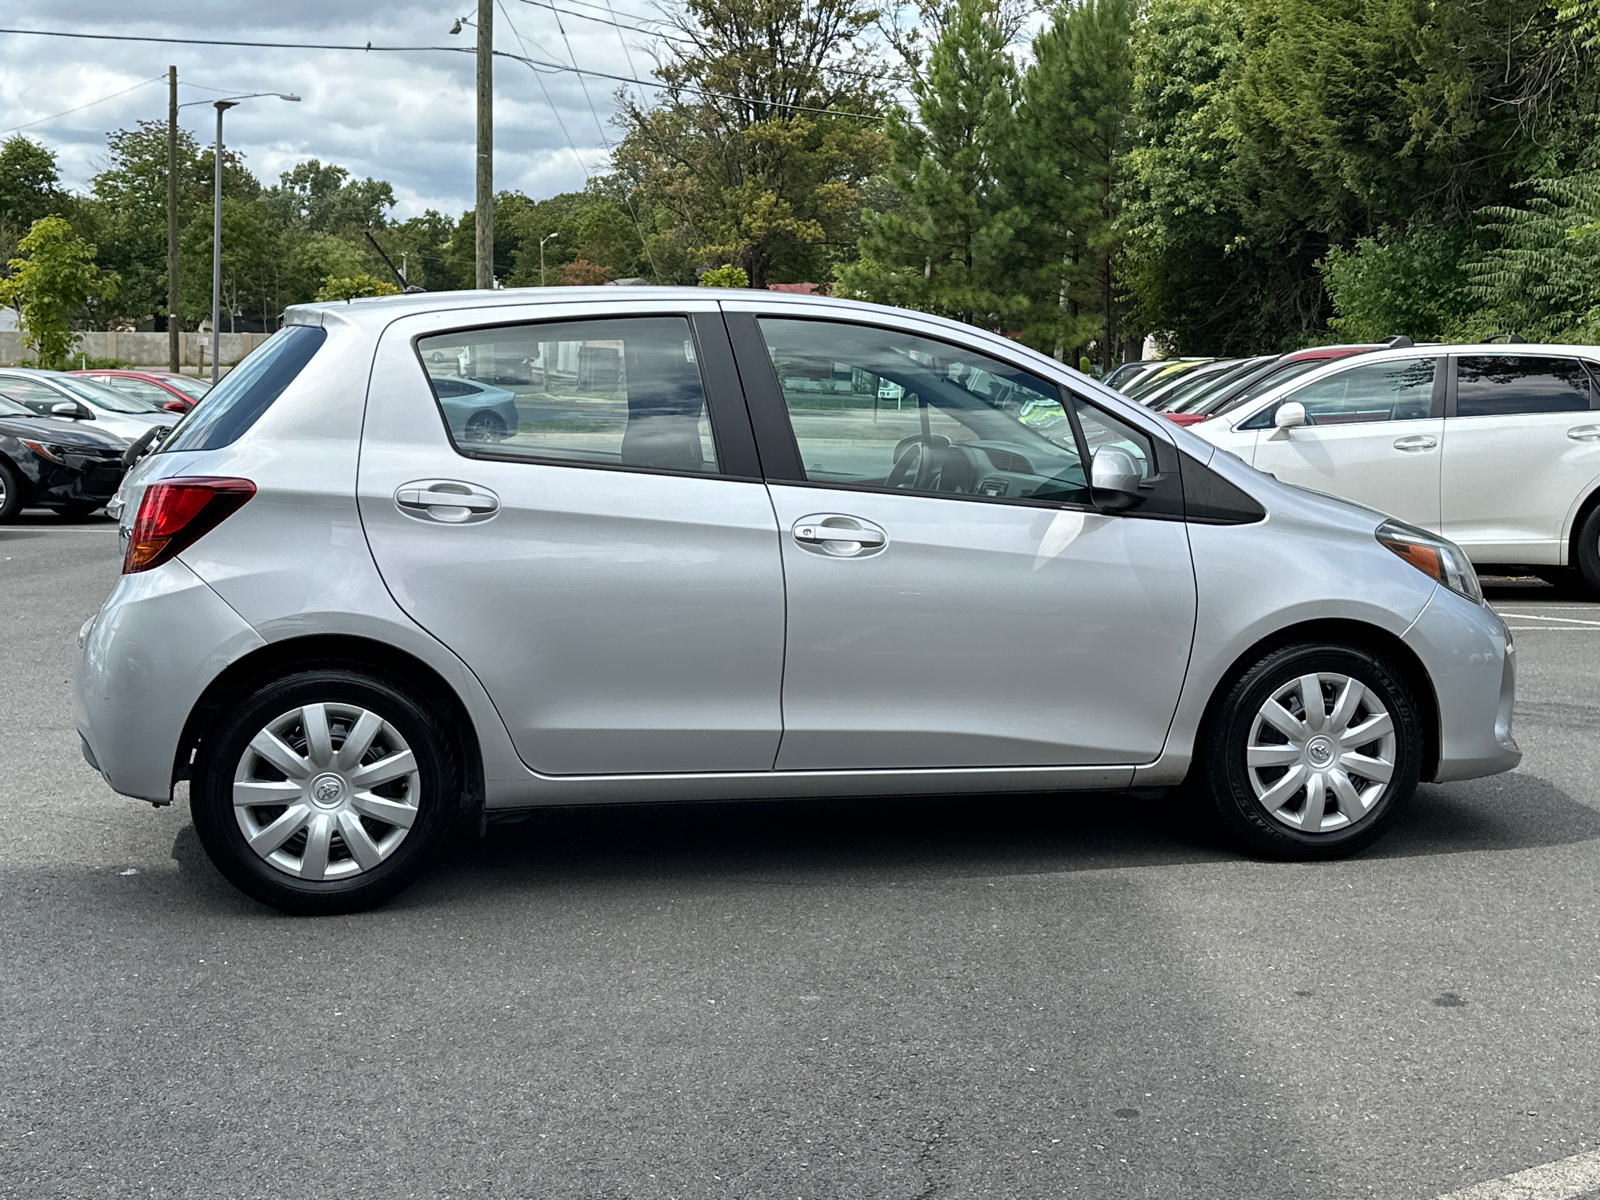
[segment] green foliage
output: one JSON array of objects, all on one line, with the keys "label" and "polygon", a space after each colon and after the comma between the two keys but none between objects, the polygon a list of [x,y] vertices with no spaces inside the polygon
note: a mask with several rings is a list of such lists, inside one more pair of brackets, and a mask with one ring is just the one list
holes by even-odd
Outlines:
[{"label": "green foliage", "polygon": [[1481,304],[1475,323],[1485,332],[1516,333],[1531,341],[1594,341],[1600,326],[1600,172],[1590,172],[1561,179],[1537,180],[1530,185],[1531,196],[1524,207],[1496,206],[1483,210],[1483,224],[1495,243],[1466,267],[1468,293]]},{"label": "green foliage", "polygon": [[727,288],[749,288],[750,280],[744,268],[736,264],[729,264],[723,266],[709,269],[701,274],[698,281],[699,286]]},{"label": "green foliage", "polygon": [[1096,341],[1102,362],[1114,362],[1126,306],[1119,274],[1122,239],[1121,216],[1133,75],[1132,0],[1084,0],[1058,10],[1052,23],[1033,41],[1033,63],[1022,78],[1009,166],[1012,193],[1020,209],[1015,230],[1015,277],[1024,281],[1029,301],[1021,332],[1025,341],[1069,359],[1066,350]]},{"label": "green foliage", "polygon": [[1470,227],[1462,222],[1449,230],[1422,220],[1408,227],[1387,227],[1374,237],[1358,238],[1353,251],[1332,247],[1319,266],[1336,315],[1330,322],[1331,331],[1346,341],[1375,342],[1393,334],[1404,334],[1418,341],[1437,340],[1459,324],[1471,307],[1462,262],[1470,247]]},{"label": "green foliage", "polygon": [[353,180],[345,168],[311,159],[282,174],[279,184],[263,192],[261,200],[283,228],[332,235],[346,230],[378,229],[384,225],[387,210],[395,204],[392,186],[388,182],[374,179]]},{"label": "green foliage", "polygon": [[58,188],[59,176],[54,153],[18,133],[0,144],[0,248],[9,251],[14,242],[40,218],[57,211],[62,198]]},{"label": "green foliage", "polygon": [[101,272],[95,265],[96,247],[73,234],[70,224],[62,217],[48,216],[36,219],[18,245],[25,257],[9,260],[10,275],[0,280],[0,303],[18,309],[23,344],[34,350],[41,367],[62,369],[76,337],[70,330],[70,321],[89,303],[108,300],[115,294],[118,277]]},{"label": "green foliage", "polygon": [[926,71],[910,86],[916,105],[915,117],[898,106],[889,111],[885,131],[890,151],[890,181],[903,197],[902,210],[867,216],[858,262],[843,265],[837,273],[841,294],[922,309],[995,328],[1026,306],[1006,269],[1016,214],[1002,175],[1015,124],[1017,76],[992,10],[983,0],[958,0],[958,6],[927,55]]},{"label": "green foliage", "polygon": [[400,294],[400,289],[395,284],[366,273],[359,273],[346,277],[326,276],[313,298],[317,301],[349,300],[359,297],[384,296]]},{"label": "green foliage", "polygon": [[626,132],[613,160],[631,192],[626,204],[642,233],[644,254],[657,280],[691,282],[698,264],[734,261],[745,268],[754,287],[764,288],[770,278],[820,280],[855,235],[863,185],[880,167],[883,142],[874,122],[882,103],[881,67],[858,39],[879,15],[860,0],[688,0],[682,14],[672,18],[678,39],[664,44],[665,62],[655,70],[667,87],[652,108],[626,98],[619,119]]}]

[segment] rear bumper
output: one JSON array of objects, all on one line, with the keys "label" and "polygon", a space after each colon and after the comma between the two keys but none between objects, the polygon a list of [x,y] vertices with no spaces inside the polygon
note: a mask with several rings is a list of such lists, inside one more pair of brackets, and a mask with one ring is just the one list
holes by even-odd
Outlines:
[{"label": "rear bumper", "polygon": [[177,749],[187,719],[203,690],[229,663],[265,643],[248,624],[185,565],[175,560],[151,571],[123,576],[97,616],[81,631],[75,713],[85,757],[119,793],[159,803],[170,800]]},{"label": "rear bumper", "polygon": [[1502,620],[1490,608],[1471,603],[1441,586],[1404,636],[1404,641],[1417,653],[1431,677],[1439,710],[1439,759],[1432,782],[1449,782],[1511,771],[1521,762],[1521,752],[1512,734],[1512,713],[1515,696],[1515,649]]}]

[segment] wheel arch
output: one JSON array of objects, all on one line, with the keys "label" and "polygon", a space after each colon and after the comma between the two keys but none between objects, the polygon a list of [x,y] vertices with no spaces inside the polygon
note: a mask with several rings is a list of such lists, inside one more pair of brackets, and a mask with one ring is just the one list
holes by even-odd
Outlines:
[{"label": "wheel arch", "polygon": [[1284,627],[1254,642],[1232,662],[1213,688],[1200,724],[1196,745],[1202,744],[1223,699],[1239,679],[1264,656],[1283,647],[1311,642],[1331,643],[1356,647],[1375,653],[1396,668],[1418,705],[1424,740],[1419,779],[1431,780],[1438,768],[1441,745],[1441,710],[1432,680],[1419,657],[1400,637],[1375,625],[1348,619],[1316,619]]},{"label": "wheel arch", "polygon": [[388,644],[355,635],[327,634],[284,639],[262,646],[229,665],[204,690],[191,709],[178,743],[173,766],[172,783],[189,778],[198,750],[223,715],[228,703],[270,682],[306,668],[348,667],[369,673],[420,695],[453,738],[462,768],[461,809],[478,810],[483,806],[485,791],[482,751],[469,711],[454,688],[431,666],[405,651]]},{"label": "wheel arch", "polygon": [[1562,546],[1565,556],[1565,565],[1574,568],[1579,566],[1579,547],[1578,540],[1585,524],[1593,512],[1600,507],[1600,479],[1591,484],[1588,494],[1583,497],[1575,507]]}]

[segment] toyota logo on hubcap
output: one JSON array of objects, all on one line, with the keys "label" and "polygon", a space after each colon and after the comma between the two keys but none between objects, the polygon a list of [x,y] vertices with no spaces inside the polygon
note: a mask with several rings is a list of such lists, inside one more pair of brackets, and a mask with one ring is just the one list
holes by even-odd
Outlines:
[{"label": "toyota logo on hubcap", "polygon": [[1306,756],[1314,766],[1324,766],[1331,762],[1334,754],[1334,748],[1332,742],[1324,737],[1317,737],[1310,740],[1306,747]]},{"label": "toyota logo on hubcap", "polygon": [[311,799],[320,806],[330,807],[336,805],[342,800],[345,792],[344,780],[335,775],[323,775],[314,780],[310,789]]}]

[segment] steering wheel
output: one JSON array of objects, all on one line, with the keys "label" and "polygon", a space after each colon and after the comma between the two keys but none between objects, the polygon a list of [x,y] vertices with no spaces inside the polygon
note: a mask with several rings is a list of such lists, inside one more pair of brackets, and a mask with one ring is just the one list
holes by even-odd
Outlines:
[{"label": "steering wheel", "polygon": [[906,439],[898,445],[895,462],[885,481],[885,487],[921,491],[934,491],[938,484],[943,453],[952,444],[946,436],[934,434],[926,437],[916,436]]}]

